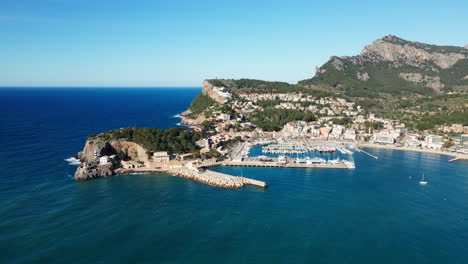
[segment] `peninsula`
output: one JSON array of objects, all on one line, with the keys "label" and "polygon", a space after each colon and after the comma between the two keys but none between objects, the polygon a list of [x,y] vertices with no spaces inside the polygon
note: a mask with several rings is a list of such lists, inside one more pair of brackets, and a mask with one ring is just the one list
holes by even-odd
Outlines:
[{"label": "peninsula", "polygon": [[[294,84],[247,79],[210,79],[203,82],[202,92],[194,98],[189,108],[181,114],[181,124],[191,128],[173,128],[166,130],[151,128],[124,128],[89,136],[84,148],[77,156],[83,164],[76,170],[75,179],[81,180],[127,173],[152,173],[163,172],[220,187],[237,188],[247,185],[266,187],[266,183],[248,178],[217,173],[206,169],[211,166],[254,166],[350,169],[355,168],[351,153],[362,147],[375,147],[430,152],[453,156],[455,160],[468,158],[468,49],[462,47],[438,46],[408,41],[389,35],[365,47],[360,55],[349,57],[333,57],[321,67],[317,67],[314,77]],[[341,152],[348,159],[309,157],[322,152],[328,153]],[[261,146],[263,156],[250,156],[250,150],[256,146]]]}]

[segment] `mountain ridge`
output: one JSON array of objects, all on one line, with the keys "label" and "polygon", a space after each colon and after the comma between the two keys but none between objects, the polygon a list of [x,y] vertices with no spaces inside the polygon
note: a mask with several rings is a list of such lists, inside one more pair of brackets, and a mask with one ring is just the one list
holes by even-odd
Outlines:
[{"label": "mountain ridge", "polygon": [[387,35],[364,47],[359,55],[351,56],[332,56],[322,67],[316,67],[315,77],[297,82],[300,85],[324,89],[336,92],[340,92],[352,97],[376,97],[384,95],[401,96],[414,95],[418,96],[433,95],[451,92],[468,92],[468,51],[467,47],[447,46],[440,46],[405,40],[392,35]]}]

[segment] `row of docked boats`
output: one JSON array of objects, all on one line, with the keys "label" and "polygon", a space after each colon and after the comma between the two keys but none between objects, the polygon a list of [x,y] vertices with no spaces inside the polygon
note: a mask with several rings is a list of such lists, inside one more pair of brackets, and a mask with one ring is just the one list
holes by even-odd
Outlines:
[{"label": "row of docked boats", "polygon": [[315,157],[295,158],[289,158],[283,155],[278,157],[278,162],[279,164],[283,164],[294,163],[298,165],[306,165],[310,166],[317,165],[336,165],[343,164],[348,168],[355,168],[355,164],[354,161],[347,160],[335,159],[326,160],[322,158]]}]

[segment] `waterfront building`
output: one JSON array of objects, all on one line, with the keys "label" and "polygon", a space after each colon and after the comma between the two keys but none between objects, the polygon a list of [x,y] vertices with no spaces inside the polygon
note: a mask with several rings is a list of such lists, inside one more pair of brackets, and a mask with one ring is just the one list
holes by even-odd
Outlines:
[{"label": "waterfront building", "polygon": [[353,129],[346,129],[345,134],[344,132],[343,138],[346,140],[355,140],[356,138],[356,131]]},{"label": "waterfront building", "polygon": [[427,148],[431,149],[440,150],[442,147],[444,139],[444,137],[436,135],[428,135],[422,143],[421,145],[423,148]]},{"label": "waterfront building", "polygon": [[329,133],[330,133],[331,129],[330,127],[322,127],[318,130],[320,130],[320,136],[324,137],[328,137]]},{"label": "waterfront building", "polygon": [[216,163],[216,158],[210,158],[212,159],[203,160],[202,163],[203,166],[207,166],[212,165]]},{"label": "waterfront building", "polygon": [[188,160],[194,159],[193,158],[193,154],[191,153],[185,153],[187,154],[183,154],[179,156],[181,161]]},{"label": "waterfront building", "polygon": [[425,142],[436,144],[442,144],[444,140],[444,137],[443,136],[433,135],[428,135],[427,137],[426,135]]},{"label": "waterfront building", "polygon": [[121,164],[122,168],[127,169],[139,168],[144,167],[144,165],[140,163],[133,161],[129,160],[131,161],[121,161]]},{"label": "waterfront building", "polygon": [[392,136],[388,135],[378,134],[374,134],[371,139],[372,142],[376,143],[389,144],[393,144],[395,143],[395,139]]},{"label": "waterfront building", "polygon": [[170,157],[167,152],[154,152],[153,155],[152,160],[153,158],[153,162],[168,162],[170,159]]},{"label": "waterfront building", "polygon": [[460,144],[461,147],[465,152],[468,151],[468,134],[463,134],[465,135],[461,135]]}]

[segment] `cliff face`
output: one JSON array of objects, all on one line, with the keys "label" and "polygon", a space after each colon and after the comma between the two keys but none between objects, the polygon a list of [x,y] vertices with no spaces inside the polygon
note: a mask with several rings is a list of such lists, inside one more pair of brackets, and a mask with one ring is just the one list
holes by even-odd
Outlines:
[{"label": "cliff face", "polygon": [[225,93],[221,91],[224,87],[217,87],[212,84],[207,80],[204,80],[202,89],[202,93],[209,96],[210,97],[218,103],[221,104],[225,104],[230,97],[228,93]]},{"label": "cliff face", "polygon": [[366,46],[362,51],[359,59],[362,59],[362,63],[367,61],[374,62],[384,61],[393,62],[397,62],[413,66],[421,69],[428,68],[437,72],[438,68],[447,69],[453,66],[461,59],[467,58],[467,55],[461,47],[457,49],[453,47],[444,49],[444,47],[436,48],[424,44],[411,42],[403,40],[391,35],[375,41],[370,45]]},{"label": "cliff face", "polygon": [[78,154],[78,158],[79,158],[81,162],[90,162],[94,160],[94,152],[98,156],[102,156],[106,155],[109,156],[117,154],[119,152],[123,152],[132,160],[138,162],[142,162],[147,163],[148,159],[147,151],[142,147],[136,143],[127,141],[113,140],[114,141],[103,142],[95,140],[87,140],[84,147],[83,151]]},{"label": "cliff face", "polygon": [[389,35],[375,41],[363,48],[360,55],[348,57],[333,57],[320,68],[316,68],[314,77],[298,83],[306,86],[313,85],[329,87],[333,91],[343,92],[351,96],[374,96],[380,93],[385,93],[394,95],[409,94],[429,95],[451,91],[467,90],[468,82],[464,77],[468,74],[468,49],[461,47],[432,45],[416,42],[407,41],[391,35]]},{"label": "cliff face", "polygon": [[74,178],[77,180],[84,180],[102,177],[107,177],[115,175],[115,169],[117,169],[113,163],[108,163],[103,165],[99,164],[99,161],[97,157],[104,156],[111,156],[123,151],[130,160],[147,164],[149,159],[147,152],[144,148],[134,142],[114,140],[112,141],[104,142],[97,140],[87,140],[83,151],[78,153],[78,157],[83,164],[77,168]]}]

